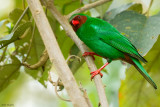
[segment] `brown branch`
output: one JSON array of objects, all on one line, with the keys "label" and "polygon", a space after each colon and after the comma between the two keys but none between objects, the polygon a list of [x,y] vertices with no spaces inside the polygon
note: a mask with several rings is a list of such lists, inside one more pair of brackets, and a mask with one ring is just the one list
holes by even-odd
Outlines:
[{"label": "brown branch", "polygon": [[46,48],[49,55],[50,60],[53,64],[54,65],[57,72],[64,85],[65,88],[72,102],[74,107],[82,107],[83,104],[83,107],[88,107],[88,105],[79,88],[72,73],[71,72],[62,54],[57,42],[54,34],[49,23],[41,5],[42,4],[38,1],[40,0],[27,0],[28,4],[32,14],[37,26],[41,36]]},{"label": "brown branch", "polygon": [[[54,82],[52,81],[50,73],[49,74],[49,81],[53,84],[51,85],[55,86],[55,92],[58,97],[59,98],[64,101],[66,101],[70,102],[72,100],[68,99],[65,99],[58,94],[57,86],[63,86],[63,83],[60,82],[60,78],[57,79],[57,82]],[[75,55],[71,55],[66,59],[66,63],[68,63],[69,59],[73,57],[77,58],[80,62],[81,60],[81,58]],[[86,99],[86,98],[85,97],[85,99]],[[89,105],[89,107],[90,107],[90,106]]]},{"label": "brown branch", "polygon": [[[54,82],[52,81],[50,73],[49,74],[49,81],[53,84],[51,85],[55,86],[55,92],[58,98],[64,101],[70,102],[71,100],[70,99],[66,99],[60,96],[58,93],[59,90],[57,90],[57,86],[63,86],[63,84],[64,83],[60,82],[60,78],[57,79],[57,82]],[[83,95],[89,107],[92,107],[92,105],[88,97],[86,90],[84,89],[83,88],[80,82],[80,89],[83,93]],[[70,55],[66,60],[66,62],[67,64],[69,60],[73,57],[73,58],[77,58],[79,61],[80,63],[81,59],[79,56],[74,55]]]},{"label": "brown branch", "polygon": [[70,58],[71,60],[72,56],[73,58],[77,58],[79,62],[81,62],[81,58],[79,56],[73,55],[69,55],[69,56],[66,60],[67,64]]},{"label": "brown branch", "polygon": [[[56,84],[57,83],[52,81],[50,71],[48,74],[48,79],[50,83],[54,86],[56,85]],[[62,82],[59,81],[57,85],[57,86],[64,86]],[[59,91],[59,90],[58,89],[58,91]]]},{"label": "brown branch", "polygon": [[99,0],[93,3],[89,4],[88,4],[80,8],[79,8],[72,12],[67,15],[67,18],[69,18],[74,14],[83,12],[90,9],[101,5],[107,2],[112,1],[110,0]]},{"label": "brown branch", "polygon": [[42,66],[46,63],[48,59],[48,55],[47,50],[44,50],[44,51],[40,59],[36,64],[30,65],[24,62],[22,62],[22,65],[30,69],[36,69]]},{"label": "brown branch", "polygon": [[[57,10],[53,4],[52,5],[53,1],[51,0],[45,0],[48,2],[45,2],[46,4],[43,5],[46,5],[51,12],[52,14],[58,21],[62,26],[66,32],[66,33],[76,44],[82,53],[87,52],[88,52],[88,49],[84,43],[82,43],[75,33],[72,28],[68,22],[67,18],[66,20],[65,17],[61,15],[59,11],[57,11]],[[95,82],[98,93],[99,99],[102,107],[108,107],[108,104],[107,99],[105,93],[104,84],[103,86],[102,81],[100,75],[96,75],[94,78],[94,82]],[[95,66],[93,59],[91,58],[93,57],[88,56],[86,57],[85,58],[85,59],[87,63],[90,70],[90,71],[94,71],[97,70],[96,64]],[[44,3],[44,0],[43,2]]]},{"label": "brown branch", "polygon": [[[67,63],[69,62],[69,58],[70,59],[73,57],[78,59],[80,63],[81,59],[79,56],[74,55],[70,55],[66,60],[66,64]],[[49,80],[52,84],[54,87],[55,85],[57,83],[52,81],[50,73],[49,74]],[[58,82],[58,86],[63,86],[63,83],[62,82]]]},{"label": "brown branch", "polygon": [[55,92],[58,97],[59,98],[64,101],[71,102],[71,100],[69,99],[65,99],[58,94],[57,89],[57,88],[60,78],[58,78],[56,83],[55,86]]},{"label": "brown branch", "polygon": [[93,107],[88,97],[86,89],[83,88],[81,82],[80,83],[80,88],[83,93],[83,97],[84,96],[87,103],[88,103],[89,107]]}]

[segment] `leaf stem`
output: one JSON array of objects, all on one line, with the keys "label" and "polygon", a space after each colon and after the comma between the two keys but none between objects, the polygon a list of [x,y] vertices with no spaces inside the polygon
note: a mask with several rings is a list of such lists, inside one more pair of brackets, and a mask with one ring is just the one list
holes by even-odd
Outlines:
[{"label": "leaf stem", "polygon": [[149,16],[149,12],[151,7],[153,3],[153,0],[151,0],[148,8],[146,12],[145,13],[148,18]]},{"label": "leaf stem", "polygon": [[29,8],[28,5],[26,9],[25,9],[20,17],[14,26],[12,32],[14,32],[18,26],[20,22],[23,18],[27,11],[28,11]]},{"label": "leaf stem", "polygon": [[25,62],[27,59],[29,55],[31,48],[33,40],[33,39],[35,32],[35,28],[36,24],[34,23],[32,31],[32,33],[29,46],[27,53],[27,55],[23,60],[22,62]]},{"label": "leaf stem", "polygon": [[0,58],[0,63],[2,61],[5,55],[6,51],[8,47],[7,45],[4,49],[2,54]]}]

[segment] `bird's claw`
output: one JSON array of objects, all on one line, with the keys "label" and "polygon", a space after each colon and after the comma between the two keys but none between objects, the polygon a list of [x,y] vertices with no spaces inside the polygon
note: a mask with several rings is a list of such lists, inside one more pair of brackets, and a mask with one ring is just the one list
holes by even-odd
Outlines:
[{"label": "bird's claw", "polygon": [[82,56],[84,57],[86,56],[90,56],[94,59],[92,60],[95,60],[95,57],[94,56],[89,53],[91,52],[84,52]]},{"label": "bird's claw", "polygon": [[89,74],[93,75],[91,76],[91,80],[95,77],[93,76],[97,76],[95,75],[100,74],[100,75],[102,79],[103,75],[100,71],[96,70],[97,71],[94,71]]}]

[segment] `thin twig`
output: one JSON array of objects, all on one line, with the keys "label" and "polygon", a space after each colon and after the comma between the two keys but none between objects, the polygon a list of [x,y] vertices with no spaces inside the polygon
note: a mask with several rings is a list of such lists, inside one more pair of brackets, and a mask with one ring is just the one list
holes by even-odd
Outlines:
[{"label": "thin twig", "polygon": [[[51,0],[45,0],[47,1],[45,5],[46,5],[51,12],[52,14],[58,21],[62,26],[66,32],[66,33],[75,43],[78,47],[82,53],[90,51],[88,49],[84,43],[82,43],[75,33],[72,28],[68,22],[68,21],[65,17],[60,14],[60,13],[55,7],[52,3],[54,2]],[[98,93],[99,99],[102,107],[108,107],[108,104],[107,99],[105,93],[104,84],[103,86],[102,81],[100,75],[96,75],[94,78],[94,82],[95,82]],[[90,56],[86,56],[88,57],[85,57],[85,59],[87,63],[90,70],[90,71],[94,71],[98,69],[97,68],[93,60]]]},{"label": "thin twig", "polygon": [[35,28],[36,24],[34,23],[32,31],[32,33],[29,46],[27,53],[27,55],[23,60],[22,62],[25,62],[27,59],[29,55],[32,45],[33,39],[35,32]]},{"label": "thin twig", "polygon": [[83,93],[83,96],[85,97],[87,104],[88,102],[89,107],[92,107],[92,105],[88,97],[86,89],[83,88],[81,82],[78,84],[80,84],[80,88]]},{"label": "thin twig", "polygon": [[69,56],[66,60],[67,64],[70,58],[71,59],[73,57],[78,59],[79,61],[80,62],[81,62],[81,58],[79,56],[73,55],[69,55]]},{"label": "thin twig", "polygon": [[[57,82],[55,83],[55,92],[56,94],[61,100],[68,101],[68,102],[71,102],[71,100],[70,99],[65,99],[63,98],[58,94],[58,92],[57,92],[57,86],[59,84],[60,78],[57,79]],[[66,59],[66,63],[68,63],[69,60],[70,58],[74,57],[80,60],[79,61],[81,61],[81,58],[75,55],[71,55]],[[52,81],[50,77],[50,81]],[[50,76],[51,77],[51,76]]]},{"label": "thin twig", "polygon": [[62,100],[64,101],[71,102],[71,100],[69,99],[65,99],[58,94],[57,90],[57,86],[59,82],[60,78],[58,78],[56,83],[55,86],[55,92],[58,97]]},{"label": "thin twig", "polygon": [[2,61],[5,55],[6,51],[8,47],[7,45],[4,49],[2,54],[0,58],[0,63]]},{"label": "thin twig", "polygon": [[72,12],[67,15],[68,20],[73,14],[74,14],[83,12],[90,9],[101,5],[107,2],[112,1],[110,0],[99,0],[93,3],[89,4],[88,4],[80,8],[79,8]]},{"label": "thin twig", "polygon": [[[50,71],[48,74],[48,79],[50,83],[54,86],[56,85],[56,84],[57,83],[52,81]],[[57,85],[57,86],[64,86],[62,82],[59,81]],[[59,90],[58,89],[58,91],[59,91]]]},{"label": "thin twig", "polygon": [[28,6],[23,12],[22,14],[14,26],[13,30],[11,31],[14,32],[15,31],[21,20],[22,20],[29,8]]},{"label": "thin twig", "polygon": [[[48,58],[48,54],[46,49],[45,49],[41,57],[40,58],[40,59],[36,64],[30,65],[24,62],[22,62],[22,65],[30,69],[37,69],[42,66],[47,62]],[[26,60],[26,59],[25,58],[25,60]]]}]

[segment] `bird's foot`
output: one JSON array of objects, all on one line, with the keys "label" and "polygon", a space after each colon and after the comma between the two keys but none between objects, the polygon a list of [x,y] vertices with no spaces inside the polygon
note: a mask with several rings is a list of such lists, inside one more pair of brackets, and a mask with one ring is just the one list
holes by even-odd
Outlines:
[{"label": "bird's foot", "polygon": [[101,70],[98,70],[94,71],[89,74],[93,75],[91,76],[91,80],[95,77],[93,76],[97,76],[95,75],[100,74],[100,75],[102,79],[103,75],[100,71]]},{"label": "bird's foot", "polygon": [[93,59],[94,61],[95,59],[94,54],[96,53],[92,52],[84,52],[82,56],[85,56],[83,57],[87,56],[91,56]]},{"label": "bird's foot", "polygon": [[102,57],[101,56],[93,52],[84,52],[82,56],[84,56],[84,57],[89,55],[90,56],[93,58],[94,61],[95,59],[94,55],[98,56]]},{"label": "bird's foot", "polygon": [[103,77],[103,75],[100,71],[110,63],[107,63],[109,62],[105,63],[102,67],[97,70],[90,73],[92,76],[91,77],[91,81],[93,79],[95,75],[100,74],[101,77]]}]

